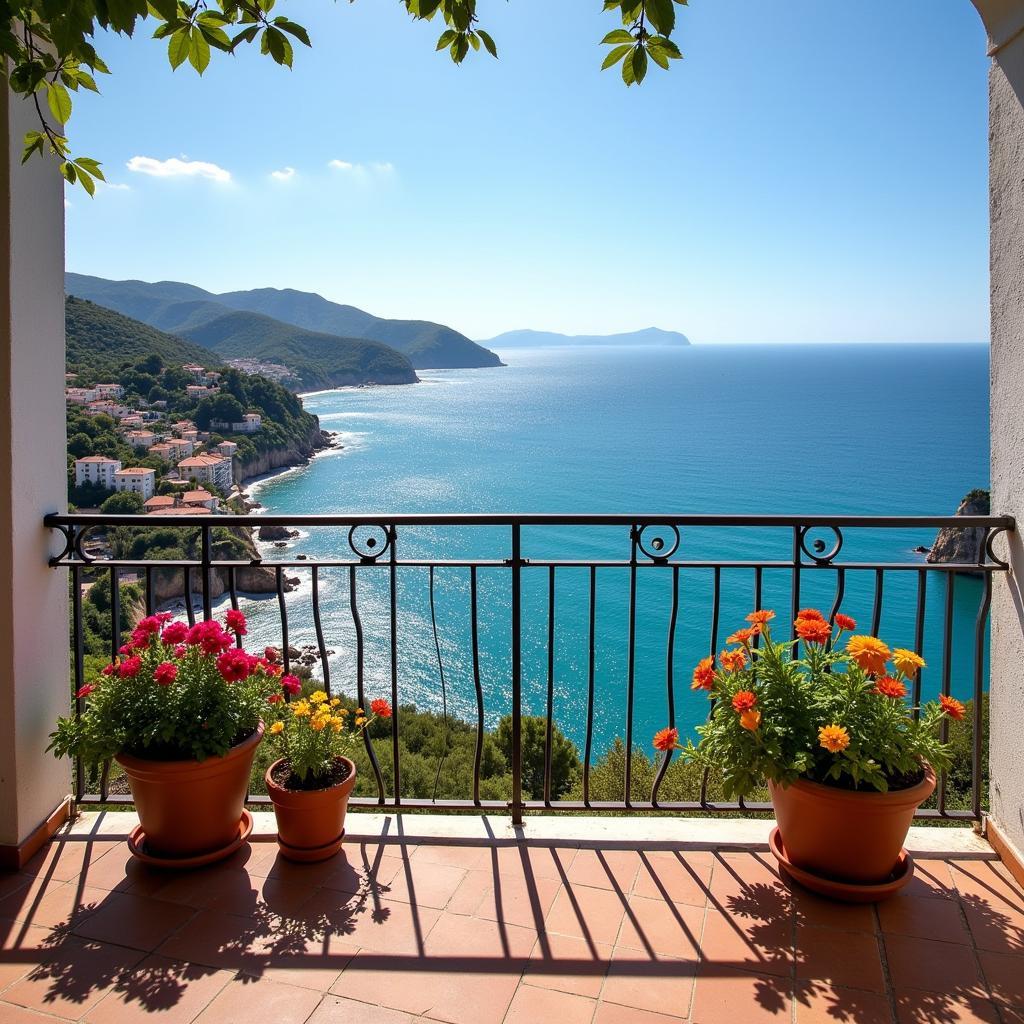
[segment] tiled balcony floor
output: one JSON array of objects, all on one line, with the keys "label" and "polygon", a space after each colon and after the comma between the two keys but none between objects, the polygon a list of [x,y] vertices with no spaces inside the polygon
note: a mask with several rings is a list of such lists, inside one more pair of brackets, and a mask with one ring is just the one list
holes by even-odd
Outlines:
[{"label": "tiled balcony floor", "polygon": [[979,839],[953,830],[915,830],[919,873],[906,894],[877,908],[829,904],[781,881],[763,842],[764,823],[532,819],[521,842],[497,819],[438,818],[350,816],[350,838],[342,855],[322,865],[296,866],[277,858],[267,816],[259,815],[255,843],[219,867],[175,875],[148,870],[131,859],[122,840],[126,814],[84,818],[20,873],[0,874],[0,1024],[38,1024],[44,1015],[99,1024],[147,1020],[179,1024],[408,1024],[415,1019],[468,1024],[669,1024],[680,1019],[702,1022],[1024,1022],[1024,893]]}]

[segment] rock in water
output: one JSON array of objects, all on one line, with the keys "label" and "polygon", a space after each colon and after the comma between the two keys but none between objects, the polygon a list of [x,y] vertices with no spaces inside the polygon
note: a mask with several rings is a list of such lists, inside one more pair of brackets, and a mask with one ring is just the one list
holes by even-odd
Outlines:
[{"label": "rock in water", "polygon": [[282,526],[260,525],[258,532],[259,541],[281,541],[286,540],[292,535],[287,527]]},{"label": "rock in water", "polygon": [[[986,532],[983,528],[975,527],[968,528],[946,527],[940,530],[926,560],[930,563],[978,563],[984,556],[983,546]],[[977,516],[990,514],[990,495],[987,490],[975,489],[965,496],[956,511],[956,516]]]}]

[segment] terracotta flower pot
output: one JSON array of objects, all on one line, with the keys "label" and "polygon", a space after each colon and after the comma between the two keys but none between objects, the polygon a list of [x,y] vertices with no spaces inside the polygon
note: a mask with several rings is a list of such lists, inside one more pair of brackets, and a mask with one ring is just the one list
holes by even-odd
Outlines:
[{"label": "terracotta flower pot", "polygon": [[183,860],[217,852],[237,841],[255,751],[263,736],[264,728],[262,722],[252,735],[234,746],[224,755],[203,760],[173,761],[149,760],[125,754],[115,757],[127,775],[145,838],[146,852],[159,857]]},{"label": "terracotta flower pot", "polygon": [[310,862],[324,860],[336,854],[341,848],[348,802],[356,781],[356,766],[350,759],[339,756],[337,760],[347,765],[348,774],[343,781],[323,789],[313,790],[294,790],[280,786],[271,775],[283,763],[283,759],[274,762],[267,770],[265,777],[268,793],[273,804],[278,826],[278,843],[282,856],[292,860]]},{"label": "terracotta flower pot", "polygon": [[935,790],[936,778],[931,766],[926,764],[924,778],[915,786],[885,793],[846,790],[802,779],[785,788],[768,782],[782,841],[789,858],[796,866],[816,875],[859,884],[879,884],[890,876],[896,866],[916,809]]}]

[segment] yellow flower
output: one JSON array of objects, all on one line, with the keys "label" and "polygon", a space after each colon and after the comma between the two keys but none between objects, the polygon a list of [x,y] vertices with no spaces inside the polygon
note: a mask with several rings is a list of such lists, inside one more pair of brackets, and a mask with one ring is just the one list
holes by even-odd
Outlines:
[{"label": "yellow flower", "polygon": [[341,704],[340,698],[335,697],[330,700],[330,708],[336,708]]},{"label": "yellow flower", "polygon": [[363,726],[368,722],[365,716],[360,715],[355,718],[355,724],[358,728]]},{"label": "yellow flower", "polygon": [[276,735],[280,733],[284,730],[284,726],[283,722],[277,721],[272,724],[269,730],[272,735]]},{"label": "yellow flower", "polygon": [[357,708],[356,710],[356,714],[360,716],[361,716],[365,715],[365,711],[361,708]]},{"label": "yellow flower", "polygon": [[890,650],[884,642],[875,637],[868,635],[854,635],[847,640],[846,651],[857,664],[866,672],[873,675],[883,675],[885,671],[885,665],[891,654]]},{"label": "yellow flower", "polygon": [[897,669],[909,678],[913,678],[921,668],[925,667],[925,660],[913,651],[905,649],[895,649],[892,653],[892,660]]},{"label": "yellow flower", "polygon": [[318,717],[312,719],[310,723],[310,728],[314,731],[322,731],[327,723],[327,720]]},{"label": "yellow flower", "polygon": [[328,700],[328,696],[324,690],[318,690],[311,694],[309,698],[310,702],[314,704],[322,704]]},{"label": "yellow flower", "polygon": [[850,745],[850,738],[846,728],[836,724],[819,727],[819,742],[822,747],[832,753],[840,753]]},{"label": "yellow flower", "polygon": [[293,715],[298,718],[309,717],[311,713],[311,710],[309,704],[306,700],[301,700],[291,705]]},{"label": "yellow flower", "polygon": [[330,720],[332,728],[335,733],[340,733],[344,726],[343,720],[339,718],[335,717]]}]

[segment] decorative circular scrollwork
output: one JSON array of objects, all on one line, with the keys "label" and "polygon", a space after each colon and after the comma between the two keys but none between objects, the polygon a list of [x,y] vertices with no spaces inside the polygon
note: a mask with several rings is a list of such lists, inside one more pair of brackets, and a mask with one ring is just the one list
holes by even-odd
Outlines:
[{"label": "decorative circular scrollwork", "polygon": [[[830,563],[839,553],[843,544],[843,533],[835,526],[819,526],[811,525],[801,528],[800,533],[800,546],[804,553],[816,563],[823,564]],[[816,530],[831,531],[834,539],[830,549],[826,540],[813,534]]]},{"label": "decorative circular scrollwork", "polygon": [[389,549],[392,542],[391,531],[386,527],[378,525],[357,525],[350,529],[348,535],[348,543],[355,554],[365,561],[378,561]]},{"label": "decorative circular scrollwork", "polygon": [[93,532],[100,528],[96,526],[87,526],[79,530],[74,533],[74,552],[81,561],[85,563],[93,563],[97,561],[86,551],[84,546],[85,542]]},{"label": "decorative circular scrollwork", "polygon": [[1010,532],[1008,527],[998,527],[989,531],[985,543],[985,552],[992,563],[1002,569],[1007,570],[1010,568],[1009,563],[1005,560],[998,557],[994,550],[994,542],[999,535]]},{"label": "decorative circular scrollwork", "polygon": [[55,565],[59,564],[66,558],[72,556],[75,546],[74,527],[65,525],[57,525],[50,528],[61,534],[62,542],[64,546],[62,551],[50,558],[50,564]]},{"label": "decorative circular scrollwork", "polygon": [[680,542],[680,533],[677,526],[671,525],[646,525],[638,529],[635,533],[636,544],[641,552],[653,561],[660,562],[668,560],[678,549]]}]

